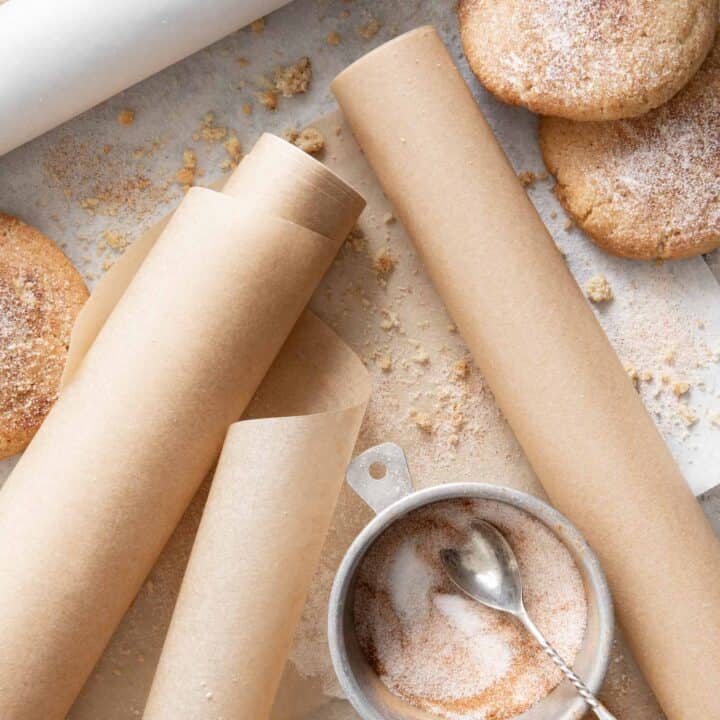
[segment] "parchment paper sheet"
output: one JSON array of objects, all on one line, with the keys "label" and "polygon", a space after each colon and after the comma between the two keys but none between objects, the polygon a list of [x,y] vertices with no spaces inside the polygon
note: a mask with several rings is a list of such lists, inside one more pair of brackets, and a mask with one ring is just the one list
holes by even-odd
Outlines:
[{"label": "parchment paper sheet", "polygon": [[288,0],[176,0],[108,0],[100,7],[92,0],[24,0],[0,6],[0,94],[0,156],[137,82],[284,5]]},{"label": "parchment paper sheet", "polygon": [[[303,152],[272,136],[265,136],[235,173],[227,194],[192,188],[156,242],[146,237],[108,276],[79,317],[69,379],[58,402],[0,492],[0,536],[4,550],[0,558],[0,635],[0,705],[7,720],[61,720],[219,452],[228,427],[245,409],[364,204],[361,198]],[[297,568],[298,604],[304,595],[302,578],[312,572],[312,548],[323,540],[322,518],[330,515],[368,395],[367,375],[351,352],[315,318],[306,315],[301,324],[308,332],[288,342],[289,350],[273,372],[283,397],[286,409],[322,413],[300,418],[257,420],[230,428],[228,456],[253,448],[236,472],[247,480],[273,479],[277,485],[293,465],[287,481],[305,482],[306,509],[298,506],[299,517],[316,515],[317,524],[306,543],[308,571]],[[334,212],[306,213],[293,202],[282,203],[287,172],[302,186],[312,185]],[[317,383],[318,401],[313,405],[293,401],[292,383],[302,379]],[[265,518],[282,517],[282,498],[266,490]],[[262,553],[280,548],[254,547],[258,563],[282,562],[282,558]],[[277,171],[258,177],[253,169],[258,155]],[[265,182],[281,190],[267,213],[261,198],[269,196]],[[286,434],[296,439],[280,457],[276,447],[285,447]],[[276,632],[279,649],[287,632],[284,626]],[[313,466],[321,446],[327,458]],[[315,434],[324,432],[331,441],[327,446]],[[79,365],[76,356],[90,346]]]},{"label": "parchment paper sheet", "polygon": [[613,589],[618,613],[639,663],[670,719],[720,718],[717,694],[720,680],[720,546],[611,347],[433,28],[422,28],[395,39],[349,67],[333,82],[333,90],[356,136],[426,264],[428,271],[524,450],[555,505],[578,525],[601,556]]}]

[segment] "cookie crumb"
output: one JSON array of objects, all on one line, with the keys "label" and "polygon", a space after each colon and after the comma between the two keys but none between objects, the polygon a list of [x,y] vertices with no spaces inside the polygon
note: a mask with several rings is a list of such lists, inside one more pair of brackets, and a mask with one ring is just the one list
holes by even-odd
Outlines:
[{"label": "cookie crumb", "polygon": [[388,225],[393,224],[394,224],[396,219],[392,212],[388,212],[384,214],[383,219],[384,224]]},{"label": "cookie crumb", "polygon": [[201,139],[209,143],[222,141],[226,138],[228,133],[227,128],[215,125],[215,114],[211,111],[207,111],[203,116],[199,130],[192,136],[196,140]]},{"label": "cookie crumb", "polygon": [[698,419],[697,415],[692,408],[690,408],[685,402],[680,402],[678,405],[678,414],[687,427],[691,427],[697,423]]},{"label": "cookie crumb", "polygon": [[522,171],[517,175],[523,187],[529,187],[533,185],[537,182],[548,178],[547,172],[536,173],[532,171]]},{"label": "cookie crumb", "polygon": [[671,388],[673,393],[676,397],[680,397],[688,393],[690,389],[690,383],[683,381],[676,381],[672,383]]},{"label": "cookie crumb", "polygon": [[332,31],[327,35],[326,40],[327,44],[334,46],[341,44],[342,39],[340,34],[336,31]]},{"label": "cookie crumb", "polygon": [[186,191],[191,186],[194,180],[197,168],[197,159],[194,150],[190,149],[186,149],[183,153],[183,167],[175,173],[175,181],[182,186]]},{"label": "cookie crumb", "polygon": [[117,116],[117,123],[123,126],[128,126],[132,125],[135,119],[135,111],[131,109],[122,109]]},{"label": "cookie crumb", "polygon": [[358,28],[357,32],[360,37],[366,40],[372,39],[379,31],[383,25],[375,18],[371,18],[368,22]]},{"label": "cookie crumb", "polygon": [[284,134],[285,139],[295,145],[308,154],[316,154],[323,150],[325,143],[324,136],[316,128],[309,126],[299,131],[295,129],[287,129]]},{"label": "cookie crumb", "polygon": [[265,18],[259,18],[250,24],[251,31],[254,33],[262,33],[265,28]]},{"label": "cookie crumb", "polygon": [[266,90],[258,93],[257,98],[259,102],[266,110],[270,111],[274,111],[277,109],[278,101],[277,95],[274,91],[270,90]]},{"label": "cookie crumb", "polygon": [[390,251],[387,247],[380,250],[375,256],[373,263],[373,270],[379,275],[389,275],[395,268],[396,262]]},{"label": "cookie crumb", "polygon": [[226,171],[236,168],[242,158],[242,148],[238,138],[232,133],[223,144],[224,147],[229,157],[220,162],[220,168]]},{"label": "cookie crumb", "polygon": [[378,361],[378,367],[384,372],[390,372],[393,366],[392,359],[388,356],[382,356]]},{"label": "cookie crumb", "polygon": [[633,385],[637,390],[639,382],[639,376],[637,371],[634,365],[630,364],[625,364],[625,370]]},{"label": "cookie crumb", "polygon": [[428,353],[420,346],[412,357],[412,361],[420,365],[425,365],[429,364],[430,358]]},{"label": "cookie crumb", "polygon": [[114,250],[120,251],[125,249],[129,243],[124,236],[112,230],[106,229],[102,234],[103,240],[105,241],[106,245]]},{"label": "cookie crumb", "polygon": [[586,295],[592,302],[597,304],[613,300],[613,293],[609,282],[603,274],[597,274],[589,279],[585,285]]},{"label": "cookie crumb", "polygon": [[454,363],[453,368],[453,376],[458,379],[465,379],[469,376],[470,365],[469,360],[465,358],[458,361]]},{"label": "cookie crumb", "polygon": [[381,310],[384,317],[380,324],[380,328],[388,332],[391,330],[396,329],[400,327],[399,319],[397,315],[391,311],[385,310]]},{"label": "cookie crumb", "polygon": [[366,245],[364,232],[357,224],[348,234],[345,241],[355,252],[361,252],[365,250]]},{"label": "cookie crumb", "polygon": [[250,103],[244,103],[242,107],[242,111],[245,116],[250,116],[252,113],[252,104]]},{"label": "cookie crumb", "polygon": [[276,90],[281,93],[284,97],[291,97],[297,94],[306,92],[309,88],[312,76],[312,68],[310,58],[305,56],[290,65],[281,67],[275,70],[273,83]]},{"label": "cookie crumb", "polygon": [[412,409],[411,408],[410,414],[416,426],[423,432],[431,435],[433,431],[433,424],[432,419],[429,413]]},{"label": "cookie crumb", "polygon": [[716,427],[720,427],[720,411],[714,410],[708,411],[708,416],[710,423]]}]

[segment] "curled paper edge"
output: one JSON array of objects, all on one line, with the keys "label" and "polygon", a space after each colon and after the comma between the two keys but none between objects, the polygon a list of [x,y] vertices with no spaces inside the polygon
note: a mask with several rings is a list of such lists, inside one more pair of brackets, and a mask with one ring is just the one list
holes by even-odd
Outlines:
[{"label": "curled paper edge", "polygon": [[[357,355],[319,318],[306,309],[290,335],[241,420],[230,426],[184,579],[144,717],[149,720],[190,718],[206,706],[211,691],[216,712],[261,718],[269,715],[336,503],[346,466],[350,460],[370,393],[369,375]],[[164,218],[135,240],[98,283],[74,325],[61,387],[67,387],[102,327],[170,219]],[[205,677],[202,687],[192,680],[202,671]],[[280,498],[284,509],[279,516],[275,502]],[[233,682],[240,672],[249,681]],[[283,522],[290,512],[292,523]],[[218,556],[221,547],[228,555]]]}]

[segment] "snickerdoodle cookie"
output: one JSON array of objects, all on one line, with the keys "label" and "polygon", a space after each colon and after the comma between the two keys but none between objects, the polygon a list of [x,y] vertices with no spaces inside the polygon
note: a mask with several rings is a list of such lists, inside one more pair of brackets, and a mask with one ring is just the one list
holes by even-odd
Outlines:
[{"label": "snickerdoodle cookie", "polygon": [[711,46],[718,20],[718,0],[459,0],[458,10],[462,40],[469,64],[484,85],[502,101],[524,106],[537,113],[584,121],[616,119],[638,116],[664,103],[684,87],[700,66]]},{"label": "snickerdoodle cookie", "polygon": [[57,246],[40,232],[11,216],[0,213],[0,458],[9,457],[25,448],[55,401],[69,343],[70,333],[76,316],[89,294],[81,277]]},{"label": "snickerdoodle cookie", "polygon": [[546,165],[557,179],[556,192],[562,204],[579,225],[602,247],[613,254],[642,259],[687,257],[708,251],[720,245],[720,40],[715,45],[703,66],[687,87],[665,105],[640,118],[602,123],[580,123],[554,118],[543,118],[540,127],[540,142]]}]

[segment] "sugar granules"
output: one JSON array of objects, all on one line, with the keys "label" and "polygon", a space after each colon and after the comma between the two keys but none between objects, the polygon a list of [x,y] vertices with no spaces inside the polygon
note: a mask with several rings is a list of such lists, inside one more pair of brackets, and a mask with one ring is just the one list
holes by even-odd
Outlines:
[{"label": "sugar granules", "polygon": [[508,539],[518,559],[524,583],[524,597],[528,612],[553,646],[571,665],[581,645],[587,620],[587,605],[582,578],[567,548],[545,525],[526,513],[501,502],[463,499],[440,502],[417,510],[394,524],[374,543],[360,566],[354,604],[355,625],[360,647],[377,674],[392,693],[423,710],[451,720],[505,720],[519,715],[548,694],[561,681],[561,673],[514,618],[484,607],[459,593],[444,573],[438,554],[443,547],[463,545],[472,519],[483,518],[495,524]]}]

